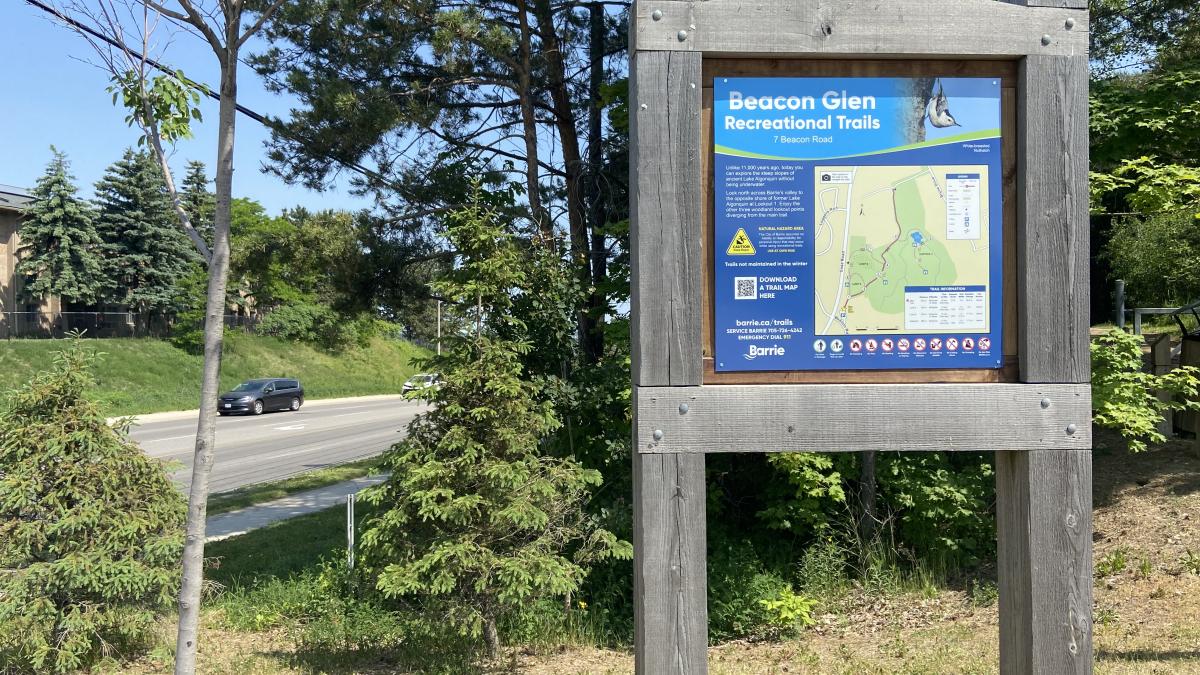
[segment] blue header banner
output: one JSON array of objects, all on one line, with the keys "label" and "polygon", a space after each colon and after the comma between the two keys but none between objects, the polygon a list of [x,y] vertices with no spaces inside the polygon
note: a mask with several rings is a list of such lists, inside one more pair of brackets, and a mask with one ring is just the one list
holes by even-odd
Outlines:
[{"label": "blue header banner", "polygon": [[716,371],[997,368],[1003,365],[1000,82],[989,78],[717,78],[714,87],[715,202],[714,339]]}]

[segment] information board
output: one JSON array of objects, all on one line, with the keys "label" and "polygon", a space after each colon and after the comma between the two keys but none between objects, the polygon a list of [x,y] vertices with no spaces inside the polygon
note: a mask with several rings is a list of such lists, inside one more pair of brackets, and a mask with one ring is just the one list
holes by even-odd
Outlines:
[{"label": "information board", "polygon": [[714,80],[714,358],[716,372],[736,371],[999,368],[1003,362],[1000,83],[996,78],[721,78]]}]

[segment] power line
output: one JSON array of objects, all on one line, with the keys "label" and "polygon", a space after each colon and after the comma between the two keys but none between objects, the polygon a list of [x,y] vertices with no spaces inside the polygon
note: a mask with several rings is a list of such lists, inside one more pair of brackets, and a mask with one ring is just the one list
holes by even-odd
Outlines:
[{"label": "power line", "polygon": [[[103,34],[87,25],[62,13],[56,9],[38,0],[24,0],[29,4],[82,32],[104,42],[110,46],[128,52],[128,47],[118,40]],[[299,136],[267,117],[235,101],[236,111],[261,124],[273,132],[308,147],[310,141]],[[186,85],[219,102],[222,97],[210,87],[186,77],[181,77],[177,71],[153,59],[143,56],[144,62],[165,74],[178,78]],[[319,155],[365,177],[379,182],[400,192],[400,188],[379,173],[358,163],[331,155]]]}]

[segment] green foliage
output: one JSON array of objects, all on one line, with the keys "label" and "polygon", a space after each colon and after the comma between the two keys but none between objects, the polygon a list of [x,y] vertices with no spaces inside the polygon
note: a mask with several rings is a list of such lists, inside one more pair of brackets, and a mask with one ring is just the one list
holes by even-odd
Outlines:
[{"label": "green foliage", "polygon": [[52,147],[53,157],[32,191],[36,199],[23,218],[19,228],[20,246],[16,272],[24,277],[24,293],[31,298],[59,297],[66,303],[92,304],[101,296],[108,284],[101,258],[101,241],[95,227],[94,216],[87,203],[76,197],[77,189],[69,172],[69,164],[65,155]]},{"label": "green foliage", "polygon": [[708,602],[709,636],[711,643],[742,638],[766,638],[779,635],[779,627],[774,623],[779,613],[768,609],[764,602],[776,601],[786,592],[790,592],[790,586],[784,575],[764,564],[751,541],[725,535],[709,541],[708,576]]},{"label": "green foliage", "polygon": [[1124,572],[1127,567],[1128,562],[1126,549],[1118,547],[1096,562],[1094,572],[1096,577],[1103,578]]},{"label": "green foliage", "polygon": [[505,234],[498,213],[477,187],[471,204],[447,216],[446,236],[457,256],[457,265],[434,284],[434,291],[445,298],[454,323],[463,328],[445,337],[443,355],[429,358],[423,368],[441,373],[443,384],[430,395],[434,407],[411,423],[408,437],[390,450],[385,459],[392,477],[364,498],[379,510],[367,523],[362,539],[362,562],[375,576],[377,589],[389,598],[417,598],[432,607],[465,637],[486,637],[490,652],[497,647],[495,632],[498,616],[543,597],[569,595],[579,588],[592,561],[612,556],[630,556],[630,546],[592,523],[581,508],[590,487],[600,483],[600,472],[585,469],[572,459],[551,457],[540,453],[540,443],[560,425],[549,402],[540,399],[538,387],[526,377],[520,358],[529,351],[529,343],[504,337],[518,320],[511,313],[513,288],[528,289],[527,263],[510,235]]},{"label": "green foliage", "polygon": [[834,465],[839,462],[837,456],[827,453],[783,453],[770,455],[768,462],[778,471],[784,474],[786,481],[771,481],[766,487],[770,495],[769,506],[759,513],[768,528],[789,530],[805,536],[818,535],[829,527],[831,517],[844,507],[846,500],[842,475]]},{"label": "green foliage", "polygon": [[[112,84],[108,87],[114,106],[119,100],[128,113],[125,123],[147,129],[155,125],[161,139],[170,142],[193,137],[190,127],[192,120],[199,122],[203,119],[199,108],[200,90],[179,71],[143,79],[143,74],[132,70],[111,77]],[[144,146],[145,138],[139,137],[138,144]]]},{"label": "green foliage", "polygon": [[159,462],[149,458],[126,435],[127,424],[111,427],[87,394],[94,385],[91,374],[93,356],[74,343],[56,356],[54,364],[8,398],[0,414],[0,670],[70,671],[88,667],[103,657],[129,657],[145,646],[160,613],[171,604],[176,585],[185,503]]},{"label": "green foliage", "polygon": [[812,617],[812,612],[817,603],[813,599],[800,595],[795,594],[790,586],[782,590],[776,598],[758,601],[768,613],[768,623],[782,632],[788,633],[814,625],[816,620]]},{"label": "green foliage", "polygon": [[1183,306],[1200,297],[1200,212],[1194,209],[1179,211],[1144,217],[1127,217],[1114,219],[1105,253],[1111,262],[1114,277],[1125,280],[1128,303],[1133,306]]},{"label": "green foliage", "polygon": [[97,229],[103,241],[102,249],[108,277],[112,281],[104,301],[131,307],[140,312],[171,310],[176,306],[177,285],[201,260],[174,216],[159,166],[147,153],[127,150],[122,159],[110,166],[96,185]]},{"label": "green foliage", "polygon": [[882,500],[895,515],[897,531],[901,541],[910,546],[914,555],[941,563],[973,564],[994,551],[994,520],[989,512],[994,493],[994,475],[990,455],[968,453],[924,452],[916,453],[893,452],[878,454],[878,482]]},{"label": "green foliage", "polygon": [[1164,163],[1152,157],[1140,156],[1123,160],[1109,173],[1094,172],[1090,173],[1090,191],[1093,210],[1102,211],[1105,199],[1111,195],[1120,195],[1127,207],[1141,213],[1154,214],[1186,208],[1195,208],[1200,199],[1200,169],[1179,164]]},{"label": "green foliage", "polygon": [[843,545],[832,535],[827,534],[810,544],[805,550],[796,569],[800,587],[805,593],[826,597],[837,594],[849,585],[849,563],[854,553]]},{"label": "green foliage", "polygon": [[1200,575],[1200,555],[1188,549],[1179,559],[1181,565],[1186,572],[1193,574]]},{"label": "green foliage", "polygon": [[[1119,432],[1133,452],[1145,451],[1148,443],[1163,443],[1167,438],[1156,428],[1166,410],[1200,410],[1200,403],[1196,399],[1200,392],[1200,369],[1190,366],[1181,366],[1161,375],[1142,372],[1142,338],[1114,328],[1106,334],[1093,338],[1091,345],[1093,420],[1095,424],[1111,428]],[[1165,400],[1157,397],[1156,390],[1168,394]]]},{"label": "green foliage", "polygon": [[180,193],[181,205],[190,218],[192,225],[211,248],[213,241],[213,232],[215,213],[215,195],[208,190],[208,179],[206,175],[206,168],[203,162],[192,160],[187,163],[185,176],[182,182]]},{"label": "green foliage", "polygon": [[172,344],[190,353],[199,354],[203,353],[204,337],[204,326],[206,313],[208,277],[207,269],[200,265],[195,265],[191,272],[179,279],[177,284],[175,304],[177,308],[175,319],[170,338]]}]

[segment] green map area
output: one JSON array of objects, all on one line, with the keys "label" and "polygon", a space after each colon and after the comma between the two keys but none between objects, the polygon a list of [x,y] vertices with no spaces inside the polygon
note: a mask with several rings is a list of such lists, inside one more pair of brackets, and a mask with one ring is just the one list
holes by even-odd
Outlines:
[{"label": "green map area", "polygon": [[[981,176],[979,190],[986,191],[986,167],[920,166],[851,166],[843,167],[819,167],[814,171],[816,202],[815,255],[815,302],[816,334],[823,335],[905,332],[905,286],[987,285],[988,279],[987,223],[976,224],[975,238],[947,238],[946,175],[968,171]],[[979,201],[986,204],[986,192]]]}]

